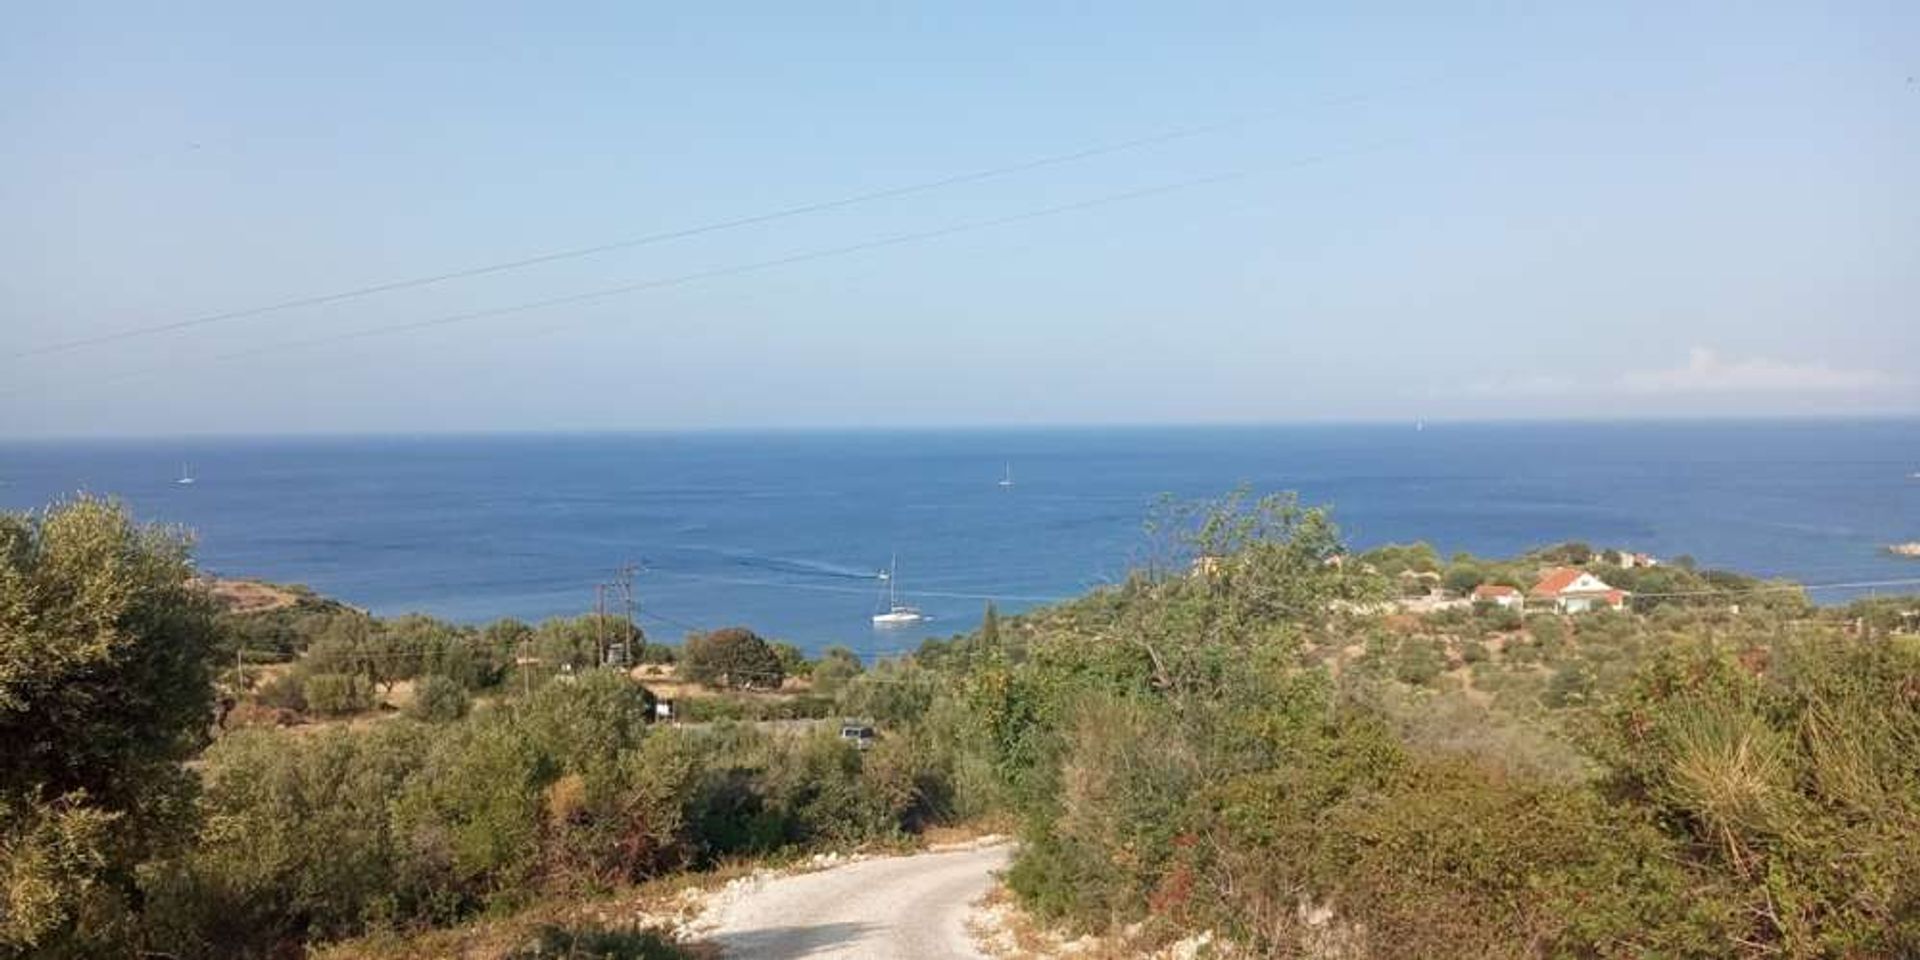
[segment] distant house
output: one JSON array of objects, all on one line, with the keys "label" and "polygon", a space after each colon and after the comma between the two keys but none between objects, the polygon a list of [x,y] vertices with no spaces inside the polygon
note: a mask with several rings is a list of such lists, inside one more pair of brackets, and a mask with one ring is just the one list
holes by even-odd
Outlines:
[{"label": "distant house", "polygon": [[1547,571],[1539,582],[1527,592],[1530,598],[1552,604],[1561,613],[1578,613],[1604,606],[1617,610],[1624,609],[1627,592],[1611,586],[1590,573],[1577,568],[1559,567]]},{"label": "distant house", "polygon": [[1641,552],[1618,551],[1615,556],[1617,565],[1627,569],[1640,568],[1651,568],[1659,565],[1658,559],[1649,554]]},{"label": "distant house", "polygon": [[1470,598],[1474,603],[1490,603],[1504,609],[1523,609],[1525,597],[1517,588],[1502,584],[1481,584],[1472,591]]}]

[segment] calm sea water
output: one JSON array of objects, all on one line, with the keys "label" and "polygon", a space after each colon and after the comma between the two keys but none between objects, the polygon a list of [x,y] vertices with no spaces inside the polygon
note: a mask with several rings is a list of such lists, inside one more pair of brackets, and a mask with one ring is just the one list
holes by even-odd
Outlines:
[{"label": "calm sea water", "polygon": [[[143,518],[182,524],[198,533],[200,566],[219,573],[301,583],[385,615],[417,610],[464,621],[583,613],[620,563],[635,562],[645,624],[654,636],[676,637],[686,628],[741,623],[812,650],[833,642],[880,653],[974,627],[988,597],[1012,611],[1118,578],[1142,546],[1141,525],[1157,495],[1212,496],[1244,483],[1259,491],[1298,490],[1308,502],[1328,503],[1356,546],[1425,538],[1443,550],[1505,555],[1549,541],[1576,538],[1821,584],[1920,578],[1920,563],[1887,555],[1882,545],[1920,535],[1920,420],[1697,424],[1542,424],[1061,430],[57,442],[0,445],[0,508],[30,509],[79,490],[120,496]],[[898,554],[898,588],[935,618],[920,628],[877,630],[868,624],[884,586],[874,575]],[[1832,601],[1865,591],[1827,590],[1816,597]],[[198,482],[174,483],[185,461]],[[1014,486],[997,484],[1010,465]]]}]

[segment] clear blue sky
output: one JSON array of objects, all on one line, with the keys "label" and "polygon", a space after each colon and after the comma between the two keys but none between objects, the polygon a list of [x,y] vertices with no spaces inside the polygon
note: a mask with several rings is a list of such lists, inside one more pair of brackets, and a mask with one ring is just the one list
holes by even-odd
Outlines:
[{"label": "clear blue sky", "polygon": [[[1485,5],[1441,16],[1422,3],[1316,15],[1273,3],[1124,5],[830,5],[361,3],[61,4],[17,5],[0,37],[0,435],[1070,423],[1920,412],[1920,6],[1910,3]],[[1217,123],[1213,132],[909,196],[461,281],[27,357],[20,353],[56,343],[756,214]],[[929,231],[1236,171],[1251,175],[964,233],[536,311],[344,341],[341,334]]]}]

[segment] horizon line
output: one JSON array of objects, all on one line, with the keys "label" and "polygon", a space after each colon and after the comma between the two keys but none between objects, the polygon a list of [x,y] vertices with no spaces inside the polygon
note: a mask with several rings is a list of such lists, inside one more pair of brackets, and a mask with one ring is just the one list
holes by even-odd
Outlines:
[{"label": "horizon line", "polygon": [[1414,433],[1427,426],[1444,427],[1579,425],[1583,426],[1634,425],[1826,423],[1876,423],[1920,421],[1920,411],[1845,413],[1783,413],[1728,415],[1695,414],[1679,415],[1515,417],[1338,417],[1255,420],[977,422],[908,424],[762,424],[624,427],[485,428],[345,430],[296,430],[274,433],[255,431],[209,431],[174,433],[96,433],[0,434],[0,443],[342,439],[394,439],[664,436],[797,434],[976,433],[1264,429],[1314,427],[1403,427]]}]

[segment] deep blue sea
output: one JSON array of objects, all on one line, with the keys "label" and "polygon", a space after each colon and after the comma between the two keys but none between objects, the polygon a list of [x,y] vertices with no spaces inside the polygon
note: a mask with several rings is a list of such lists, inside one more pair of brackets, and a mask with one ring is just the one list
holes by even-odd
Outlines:
[{"label": "deep blue sea", "polygon": [[[384,615],[416,610],[472,623],[510,614],[529,620],[592,609],[595,585],[632,561],[649,633],[675,639],[686,628],[741,624],[812,650],[836,642],[873,654],[914,646],[920,638],[972,629],[989,597],[1007,611],[1078,593],[1119,576],[1143,548],[1142,523],[1158,495],[1215,496],[1243,483],[1258,491],[1298,490],[1307,502],[1328,504],[1355,546],[1425,539],[1443,550],[1501,555],[1572,537],[1817,584],[1920,578],[1920,563],[1886,554],[1884,544],[1920,536],[1920,420],[1709,423],[1359,425],[913,432],[827,432],[31,442],[0,445],[0,508],[31,509],[80,490],[120,497],[143,519],[182,524],[197,533],[199,565],[217,573],[300,583]],[[898,555],[898,588],[935,618],[919,628],[877,630],[868,623],[884,586],[874,575]],[[1817,591],[1822,601],[1842,600],[1866,589]],[[184,461],[198,482],[176,485]]]}]

